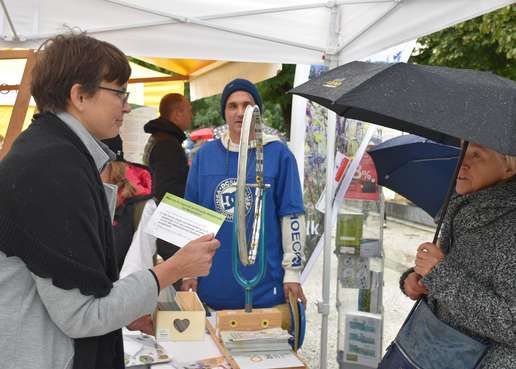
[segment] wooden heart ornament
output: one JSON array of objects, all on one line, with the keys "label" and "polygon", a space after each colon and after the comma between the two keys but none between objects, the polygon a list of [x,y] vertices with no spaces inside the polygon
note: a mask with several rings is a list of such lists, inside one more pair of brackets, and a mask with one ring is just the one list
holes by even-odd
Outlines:
[{"label": "wooden heart ornament", "polygon": [[182,333],[188,328],[190,324],[190,320],[188,319],[174,319],[173,324],[174,326],[177,330],[178,331]]}]

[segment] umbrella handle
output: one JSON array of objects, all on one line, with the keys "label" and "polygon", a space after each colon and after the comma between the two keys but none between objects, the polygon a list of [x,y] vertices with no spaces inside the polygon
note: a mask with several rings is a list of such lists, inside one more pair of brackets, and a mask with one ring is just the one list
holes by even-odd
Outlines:
[{"label": "umbrella handle", "polygon": [[450,199],[454,191],[457,177],[465,155],[466,151],[468,147],[469,143],[468,141],[463,141],[459,158],[451,181],[450,182],[448,190],[442,207],[440,213],[435,234],[432,243],[436,244],[438,240],[439,235],[444,217],[446,214]]}]

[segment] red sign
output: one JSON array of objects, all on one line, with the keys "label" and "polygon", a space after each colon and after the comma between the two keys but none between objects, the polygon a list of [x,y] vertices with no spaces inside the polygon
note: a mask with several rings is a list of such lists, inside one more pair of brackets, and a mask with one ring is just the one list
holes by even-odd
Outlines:
[{"label": "red sign", "polygon": [[339,183],[347,169],[349,164],[350,164],[350,159],[346,156],[344,156],[338,169],[335,178],[335,182],[338,183]]},{"label": "red sign", "polygon": [[379,194],[377,182],[377,172],[373,161],[369,154],[365,152],[359,164],[345,197],[346,199],[350,199],[374,201],[379,201]]}]

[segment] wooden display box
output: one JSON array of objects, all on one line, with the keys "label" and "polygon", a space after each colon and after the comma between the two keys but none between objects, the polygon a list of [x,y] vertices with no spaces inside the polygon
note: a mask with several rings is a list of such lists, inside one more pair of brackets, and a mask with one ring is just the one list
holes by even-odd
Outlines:
[{"label": "wooden display box", "polygon": [[205,322],[206,314],[201,302],[195,292],[176,292],[175,302],[178,304],[159,302],[154,316],[155,332],[157,340],[182,341],[191,341],[204,340],[206,327]]},{"label": "wooden display box", "polygon": [[265,309],[253,309],[252,312],[248,313],[243,310],[225,310],[217,312],[217,328],[222,331],[226,330],[241,331],[248,331],[259,330],[268,328],[281,327],[282,317],[281,311],[276,308],[269,308]]}]

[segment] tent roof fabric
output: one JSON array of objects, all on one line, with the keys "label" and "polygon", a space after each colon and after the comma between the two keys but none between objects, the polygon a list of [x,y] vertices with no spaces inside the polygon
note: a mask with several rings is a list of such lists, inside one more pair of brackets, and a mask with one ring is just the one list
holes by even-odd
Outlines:
[{"label": "tent roof fabric", "polygon": [[145,57],[141,59],[158,66],[186,76],[190,76],[203,69],[208,67],[219,62],[212,60],[206,60],[184,59],[157,58],[145,58]]},{"label": "tent roof fabric", "polygon": [[182,58],[303,64],[322,64],[330,56],[336,56],[339,64],[363,58],[389,47],[441,29],[512,3],[512,0],[339,0],[334,1],[300,0],[282,0],[280,7],[275,0],[242,0],[237,2],[220,0],[155,0],[151,2],[143,0],[2,0],[8,13],[0,14],[0,30],[6,35],[0,38],[0,47],[37,47],[46,38],[73,28],[81,29],[98,38],[106,40],[118,46],[128,55],[173,58]]}]

